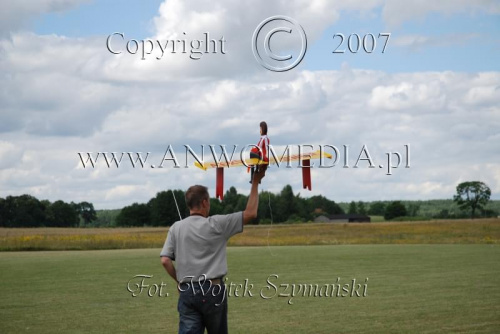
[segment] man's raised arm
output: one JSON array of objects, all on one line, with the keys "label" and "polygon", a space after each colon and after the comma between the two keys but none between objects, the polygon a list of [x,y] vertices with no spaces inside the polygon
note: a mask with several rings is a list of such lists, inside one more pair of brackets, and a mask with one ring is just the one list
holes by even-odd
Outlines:
[{"label": "man's raised arm", "polygon": [[251,190],[245,211],[243,213],[243,223],[246,224],[250,222],[257,217],[259,200],[258,189],[259,182],[264,178],[266,169],[267,169],[267,165],[259,165],[259,171],[255,172],[252,182]]}]

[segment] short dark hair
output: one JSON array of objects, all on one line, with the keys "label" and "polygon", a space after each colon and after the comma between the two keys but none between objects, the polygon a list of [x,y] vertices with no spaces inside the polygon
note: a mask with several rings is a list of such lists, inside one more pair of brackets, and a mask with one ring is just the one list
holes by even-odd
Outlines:
[{"label": "short dark hair", "polygon": [[204,186],[198,185],[194,185],[189,188],[186,193],[185,196],[186,203],[189,209],[196,209],[200,207],[204,199],[205,200],[209,200],[208,188]]},{"label": "short dark hair", "polygon": [[268,127],[266,122],[264,121],[263,120],[260,124],[260,126],[262,130],[263,135],[267,135]]}]

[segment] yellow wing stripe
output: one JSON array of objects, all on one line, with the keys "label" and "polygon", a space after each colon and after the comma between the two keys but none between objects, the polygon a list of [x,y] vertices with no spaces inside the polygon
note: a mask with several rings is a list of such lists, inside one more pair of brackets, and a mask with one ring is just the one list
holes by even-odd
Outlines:
[{"label": "yellow wing stripe", "polygon": [[[232,160],[228,162],[209,162],[201,164],[197,161],[193,164],[197,167],[204,170],[221,167],[224,168],[245,166],[245,163],[247,166],[258,165],[264,165],[269,163],[264,161],[254,158],[251,159],[246,159],[244,164],[242,160]],[[286,163],[303,160],[307,160],[320,159],[321,155],[325,158],[332,159],[332,155],[328,153],[319,150],[310,153],[294,154],[283,157],[284,158],[278,162],[281,163]],[[271,164],[276,164],[277,160],[273,157],[269,162]]]}]

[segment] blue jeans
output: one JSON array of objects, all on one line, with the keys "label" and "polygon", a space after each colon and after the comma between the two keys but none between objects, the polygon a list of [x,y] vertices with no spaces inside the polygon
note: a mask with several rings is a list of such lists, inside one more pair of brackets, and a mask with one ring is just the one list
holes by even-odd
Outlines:
[{"label": "blue jeans", "polygon": [[227,305],[226,286],[223,284],[210,286],[210,282],[207,281],[200,285],[196,282],[192,283],[182,283],[178,302],[179,322],[179,334],[203,334],[206,327],[208,334],[228,334],[227,315]]}]

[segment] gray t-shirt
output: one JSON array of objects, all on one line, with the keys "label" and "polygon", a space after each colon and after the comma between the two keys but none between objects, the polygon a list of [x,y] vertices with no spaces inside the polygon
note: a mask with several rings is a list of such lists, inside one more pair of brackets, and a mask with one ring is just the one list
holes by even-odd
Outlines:
[{"label": "gray t-shirt", "polygon": [[176,262],[177,281],[182,282],[198,281],[198,280],[219,278],[227,274],[227,267],[226,248],[227,240],[232,236],[243,231],[243,212],[238,212],[227,215],[215,215],[207,218],[197,215],[190,216],[173,224],[170,228],[163,248],[160,254],[161,257],[165,256],[170,258]]}]

